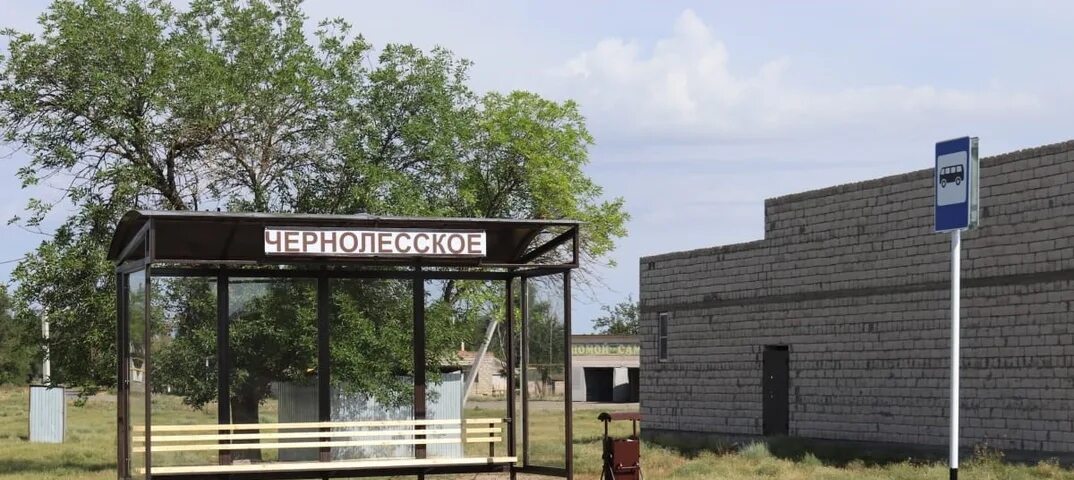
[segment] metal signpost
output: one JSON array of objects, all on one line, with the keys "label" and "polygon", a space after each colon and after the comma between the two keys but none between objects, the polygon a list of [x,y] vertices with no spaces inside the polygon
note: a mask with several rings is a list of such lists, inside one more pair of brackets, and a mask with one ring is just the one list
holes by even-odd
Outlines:
[{"label": "metal signpost", "polygon": [[934,180],[935,190],[935,232],[951,232],[951,348],[950,449],[949,456],[950,478],[954,480],[958,477],[959,418],[960,272],[961,230],[975,227],[978,221],[979,180],[978,138],[974,137],[965,137],[936,143]]}]

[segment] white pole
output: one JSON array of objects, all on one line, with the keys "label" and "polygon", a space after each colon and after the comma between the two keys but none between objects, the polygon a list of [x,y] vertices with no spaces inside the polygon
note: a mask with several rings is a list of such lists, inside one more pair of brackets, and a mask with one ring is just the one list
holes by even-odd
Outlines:
[{"label": "white pole", "polygon": [[960,333],[960,253],[961,247],[960,230],[954,230],[952,234],[951,269],[951,317],[952,321],[951,340],[951,374],[950,423],[951,427],[950,436],[950,479],[957,480],[959,454],[959,393]]},{"label": "white pole", "polygon": [[42,318],[42,335],[45,341],[44,356],[42,366],[42,383],[46,385],[50,384],[51,370],[50,353],[48,343],[50,335],[49,328],[49,323],[47,315],[43,313]]}]

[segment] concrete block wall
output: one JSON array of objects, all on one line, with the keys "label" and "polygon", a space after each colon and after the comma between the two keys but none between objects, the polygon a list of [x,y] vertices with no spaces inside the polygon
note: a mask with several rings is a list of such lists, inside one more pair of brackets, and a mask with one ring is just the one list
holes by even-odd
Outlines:
[{"label": "concrete block wall", "polygon": [[[762,434],[761,357],[765,345],[787,345],[790,353],[790,433],[800,437],[942,446],[947,444],[949,369],[949,235],[932,233],[932,170],[921,171],[770,199],[765,204],[765,239],[752,242],[641,258],[641,406],[648,432],[687,432],[737,437]],[[1000,449],[1074,453],[1074,214],[1074,141],[981,159],[981,227],[963,234],[962,387],[962,444],[985,443]],[[657,316],[669,313],[669,360],[657,360]]]}]

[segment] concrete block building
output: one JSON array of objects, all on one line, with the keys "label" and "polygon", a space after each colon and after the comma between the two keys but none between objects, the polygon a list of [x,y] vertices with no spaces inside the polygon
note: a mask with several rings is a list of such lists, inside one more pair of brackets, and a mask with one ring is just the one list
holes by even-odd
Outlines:
[{"label": "concrete block building", "polygon": [[[766,200],[764,239],[746,243],[650,256],[640,260],[641,344],[641,408],[645,417],[644,434],[650,438],[735,438],[783,435],[820,439],[908,444],[943,448],[948,440],[950,317],[950,235],[933,233],[933,173],[931,169]],[[1074,453],[1074,141],[981,159],[981,226],[962,235],[961,443],[1018,451]]]},{"label": "concrete block building", "polygon": [[639,401],[639,357],[640,349],[638,336],[629,335],[572,335],[572,358],[573,400],[577,402],[611,402],[622,403]]}]

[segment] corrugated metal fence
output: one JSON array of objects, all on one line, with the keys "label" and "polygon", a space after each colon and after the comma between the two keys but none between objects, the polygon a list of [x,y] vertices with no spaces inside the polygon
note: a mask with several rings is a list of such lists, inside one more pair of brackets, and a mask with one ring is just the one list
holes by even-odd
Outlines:
[{"label": "corrugated metal fence", "polygon": [[[443,383],[431,385],[431,389],[435,394],[427,404],[427,418],[432,419],[458,419],[463,417],[462,406],[462,398],[464,386],[464,378],[461,372],[443,374]],[[463,448],[461,444],[432,444],[427,446],[427,456],[432,457],[463,457]]]},{"label": "corrugated metal fence", "polygon": [[31,442],[44,443],[63,443],[67,421],[66,414],[65,388],[61,387],[50,387],[39,385],[31,385],[29,391],[30,408],[29,423],[29,438]]}]

